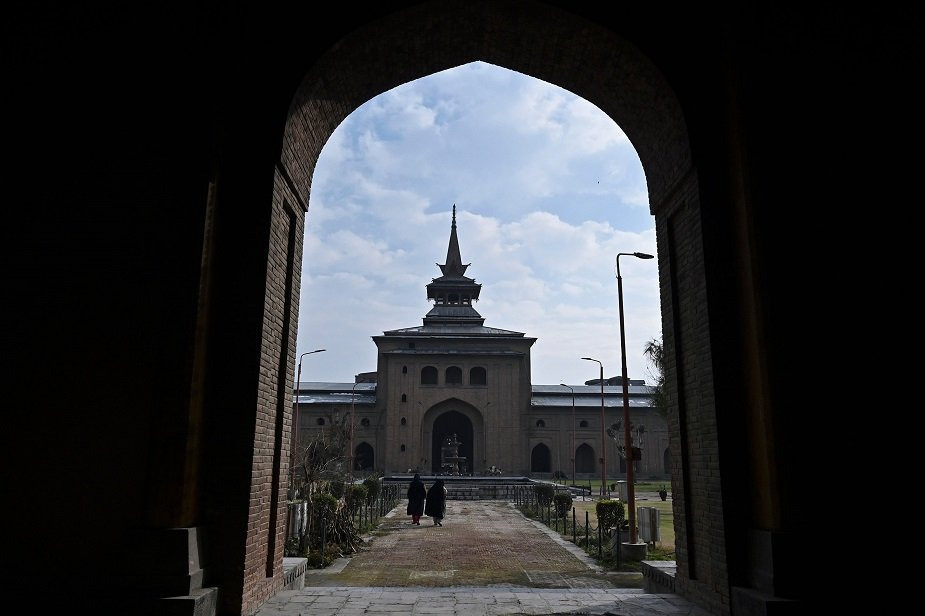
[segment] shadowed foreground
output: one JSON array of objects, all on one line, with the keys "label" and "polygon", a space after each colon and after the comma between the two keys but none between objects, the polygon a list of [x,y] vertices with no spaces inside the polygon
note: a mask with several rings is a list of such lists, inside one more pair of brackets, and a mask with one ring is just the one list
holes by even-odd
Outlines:
[{"label": "shadowed foreground", "polygon": [[449,501],[443,527],[434,527],[430,518],[422,518],[420,526],[411,525],[403,502],[382,520],[380,528],[357,555],[341,560],[325,570],[308,570],[304,589],[281,592],[262,607],[255,616],[394,614],[465,614],[470,616],[504,614],[620,614],[628,616],[691,615],[707,614],[675,595],[643,594],[641,573],[608,573],[596,565],[582,550],[560,539],[545,526],[528,519],[505,501]]}]

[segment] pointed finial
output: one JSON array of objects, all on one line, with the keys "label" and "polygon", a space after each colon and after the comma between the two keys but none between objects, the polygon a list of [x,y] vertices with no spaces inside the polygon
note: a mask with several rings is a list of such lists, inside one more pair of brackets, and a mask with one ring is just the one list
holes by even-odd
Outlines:
[{"label": "pointed finial", "polygon": [[452,227],[454,227],[455,229],[456,223],[456,207],[454,202],[453,206],[452,221]]}]

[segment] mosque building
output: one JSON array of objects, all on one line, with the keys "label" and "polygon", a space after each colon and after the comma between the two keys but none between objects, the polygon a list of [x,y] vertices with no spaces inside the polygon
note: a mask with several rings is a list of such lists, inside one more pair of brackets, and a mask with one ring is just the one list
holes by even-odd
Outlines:
[{"label": "mosque building", "polygon": [[[601,477],[601,459],[606,456],[607,476],[618,480],[627,471],[618,446],[623,444],[623,394],[621,377],[588,381],[580,385],[536,385],[531,383],[531,348],[537,339],[520,332],[485,326],[484,319],[472,305],[479,299],[481,285],[465,274],[469,264],[463,264],[459,246],[454,205],[446,262],[439,266],[441,274],[426,286],[427,298],[433,305],[419,326],[386,331],[372,338],[377,347],[377,371],[357,374],[353,383],[301,382],[297,389],[297,427],[303,444],[335,423],[351,424],[354,469],[358,472],[482,475],[499,473],[548,479],[558,472],[580,479]],[[628,387],[637,480],[665,479],[669,476],[668,433],[664,417],[653,405],[654,388],[632,378]],[[604,430],[601,425],[602,414],[606,415]]]}]

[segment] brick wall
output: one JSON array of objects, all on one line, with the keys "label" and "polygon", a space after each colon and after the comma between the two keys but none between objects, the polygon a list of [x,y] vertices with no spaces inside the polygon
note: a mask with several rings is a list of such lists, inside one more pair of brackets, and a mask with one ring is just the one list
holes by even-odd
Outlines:
[{"label": "brick wall", "polygon": [[673,511],[676,521],[677,588],[682,593],[723,613],[729,611],[728,578],[725,563],[725,537],[718,457],[718,441],[711,357],[709,317],[697,178],[691,172],[673,193],[671,201],[656,208],[656,217],[663,326],[663,342],[666,353],[672,476]]},{"label": "brick wall", "polygon": [[[727,605],[723,529],[707,311],[695,175],[691,173],[685,123],[679,107],[659,72],[631,45],[595,25],[532,4],[529,21],[517,11],[516,4],[448,3],[423,9],[411,9],[347,36],[332,54],[319,58],[306,75],[291,107],[281,158],[289,191],[308,198],[311,173],[325,140],[346,115],[370,98],[403,82],[479,58],[551,81],[584,96],[614,118],[633,140],[646,171],[652,203],[666,203],[657,217],[666,350],[683,344],[682,388],[671,395],[684,404],[682,413],[674,415],[673,437],[676,517],[679,522],[679,589],[720,610]],[[260,486],[269,479],[272,467],[274,410],[281,325],[274,316],[283,302],[280,296],[283,247],[273,244],[262,348],[256,460],[252,503],[262,502],[272,490]],[[254,509],[253,536],[248,539],[248,589],[258,585],[266,553],[265,519]],[[281,229],[281,205],[286,198],[280,193],[274,200],[274,229]],[[387,434],[384,445],[397,447],[396,435]],[[513,466],[529,468],[527,456]]]}]

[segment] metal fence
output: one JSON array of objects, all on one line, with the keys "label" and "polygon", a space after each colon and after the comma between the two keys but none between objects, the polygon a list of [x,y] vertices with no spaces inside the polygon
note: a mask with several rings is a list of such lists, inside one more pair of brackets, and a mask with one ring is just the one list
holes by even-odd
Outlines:
[{"label": "metal fence", "polygon": [[615,558],[618,568],[622,563],[621,542],[628,540],[629,533],[616,530],[603,529],[599,526],[593,526],[590,521],[590,512],[584,511],[583,521],[578,517],[576,507],[571,507],[570,515],[561,516],[557,514],[553,499],[550,499],[544,503],[540,502],[535,486],[521,486],[515,492],[514,505],[527,516],[538,520],[562,535],[571,538],[572,543],[584,549],[589,555],[596,556],[598,560],[603,560],[606,555]]},{"label": "metal fence", "polygon": [[[390,511],[397,505],[399,498],[399,486],[385,484],[380,486],[380,490],[375,499],[365,498],[360,504],[349,506],[349,513],[355,527],[359,529],[366,528],[377,523],[379,519]],[[287,538],[292,539],[300,537],[305,534],[310,513],[307,500],[289,501],[288,507]],[[325,543],[324,537],[321,543]]]}]

